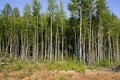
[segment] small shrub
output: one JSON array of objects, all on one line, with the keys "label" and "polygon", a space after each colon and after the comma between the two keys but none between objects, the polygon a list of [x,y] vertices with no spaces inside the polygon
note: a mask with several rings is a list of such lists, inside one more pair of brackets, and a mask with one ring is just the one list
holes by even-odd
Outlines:
[{"label": "small shrub", "polygon": [[19,64],[18,63],[15,67],[15,71],[16,70],[18,71],[22,69],[22,66]]},{"label": "small shrub", "polygon": [[1,65],[0,63],[0,71],[2,71],[3,67],[2,63]]},{"label": "small shrub", "polygon": [[4,66],[3,70],[6,71],[10,72],[11,71],[18,71],[22,69],[23,69],[24,66],[20,63],[18,62],[17,64],[13,63],[11,63],[7,65]]},{"label": "small shrub", "polygon": [[2,51],[1,53],[0,51],[0,57],[4,56],[3,55]]},{"label": "small shrub", "polygon": [[20,72],[19,77],[21,79],[25,77],[25,72]]},{"label": "small shrub", "polygon": [[71,68],[76,71],[79,72],[85,72],[86,70],[86,65],[82,63],[76,62],[71,62],[73,63],[69,63],[71,64]]},{"label": "small shrub", "polygon": [[99,63],[99,66],[106,67],[111,67],[113,65],[108,61],[103,61]]},{"label": "small shrub", "polygon": [[42,78],[42,80],[47,80],[44,78]]},{"label": "small shrub", "polygon": [[29,77],[32,75],[32,70],[33,69],[29,68],[27,74]]},{"label": "small shrub", "polygon": [[6,72],[4,72],[4,77],[7,77],[8,75],[8,73]]},{"label": "small shrub", "polygon": [[10,57],[10,53],[6,53],[6,56],[7,58]]},{"label": "small shrub", "polygon": [[86,70],[86,65],[84,64],[73,62],[69,62],[63,61],[65,62],[60,62],[49,64],[46,65],[47,68],[51,70],[66,70],[66,71],[70,70],[74,70],[80,72],[85,72]]},{"label": "small shrub", "polygon": [[87,67],[87,69],[94,70],[101,70],[101,68],[95,65],[91,65]]},{"label": "small shrub", "polygon": [[6,62],[10,63],[15,62],[15,59],[13,58],[7,58]]},{"label": "small shrub", "polygon": [[66,80],[64,76],[62,75],[61,75],[58,80]]}]

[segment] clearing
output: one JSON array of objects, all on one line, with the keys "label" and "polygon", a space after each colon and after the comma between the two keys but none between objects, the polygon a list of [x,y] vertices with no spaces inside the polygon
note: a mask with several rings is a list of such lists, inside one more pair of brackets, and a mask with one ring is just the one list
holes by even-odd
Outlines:
[{"label": "clearing", "polygon": [[0,75],[0,80],[120,80],[120,72],[106,71],[100,70],[102,71],[93,70],[89,70],[87,69],[85,73],[82,73],[74,71],[75,70],[66,71],[62,70],[64,71],[50,70],[49,70],[45,68],[41,68],[35,71],[29,72],[29,74],[23,71],[24,70],[17,71],[13,71],[5,73],[6,72],[1,72]]}]

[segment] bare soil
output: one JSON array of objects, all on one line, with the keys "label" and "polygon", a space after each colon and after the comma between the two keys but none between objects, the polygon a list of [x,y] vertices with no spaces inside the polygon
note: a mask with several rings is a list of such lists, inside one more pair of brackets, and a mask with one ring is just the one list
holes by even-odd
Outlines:
[{"label": "bare soil", "polygon": [[86,72],[84,73],[77,72],[73,70],[69,71],[58,71],[56,70],[52,71],[42,68],[36,71],[30,73],[32,74],[29,74],[21,70],[22,71],[14,71],[5,73],[4,71],[4,73],[0,73],[0,80],[120,80],[120,72],[106,71],[101,71],[93,70],[95,71],[91,70],[86,70]]}]

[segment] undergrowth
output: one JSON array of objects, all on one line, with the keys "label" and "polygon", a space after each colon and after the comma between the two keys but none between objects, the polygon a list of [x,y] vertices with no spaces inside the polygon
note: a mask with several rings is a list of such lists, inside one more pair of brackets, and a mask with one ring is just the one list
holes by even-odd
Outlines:
[{"label": "undergrowth", "polygon": [[0,64],[0,72],[5,72],[18,71],[22,70],[27,72],[27,75],[31,75],[33,70],[34,71],[35,71],[39,69],[39,65],[36,64],[32,62],[28,62],[21,60],[17,60],[13,58],[6,58],[8,59],[4,62],[9,64]]},{"label": "undergrowth", "polygon": [[[8,58],[7,57],[6,62],[10,64],[4,65],[5,64],[0,64],[0,72],[7,72],[14,71],[18,71],[22,70],[27,72],[26,76],[27,74],[29,77],[32,73],[32,72],[37,70],[41,68],[42,67],[42,68],[46,68],[50,70],[59,70],[57,71],[63,70],[67,71],[72,70],[79,72],[83,72],[83,74],[86,70],[87,69],[93,69],[91,70],[95,69],[99,70],[99,67],[107,67],[111,68],[109,67],[113,66],[113,64],[107,61],[103,61],[98,64],[99,63],[93,64],[95,65],[88,66],[84,63],[79,63],[81,62],[74,60],[76,59],[63,60],[55,62],[50,63],[49,61],[41,61],[41,63],[44,63],[39,65],[31,61],[27,62],[19,59],[19,60],[12,58]],[[42,66],[43,64],[45,66]]]},{"label": "undergrowth", "polygon": [[72,70],[74,70],[78,72],[85,72],[86,70],[86,65],[83,63],[76,62],[68,61],[70,62],[66,61],[59,61],[61,62],[48,63],[47,62],[46,67],[50,70],[59,70],[57,71],[63,70],[67,71]]}]

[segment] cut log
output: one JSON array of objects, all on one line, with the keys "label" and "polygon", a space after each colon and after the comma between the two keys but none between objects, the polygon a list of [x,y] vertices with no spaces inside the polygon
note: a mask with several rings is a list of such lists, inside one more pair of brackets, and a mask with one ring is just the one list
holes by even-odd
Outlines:
[{"label": "cut log", "polygon": [[119,72],[120,72],[120,65],[118,65],[114,67],[113,66],[112,71]]}]

